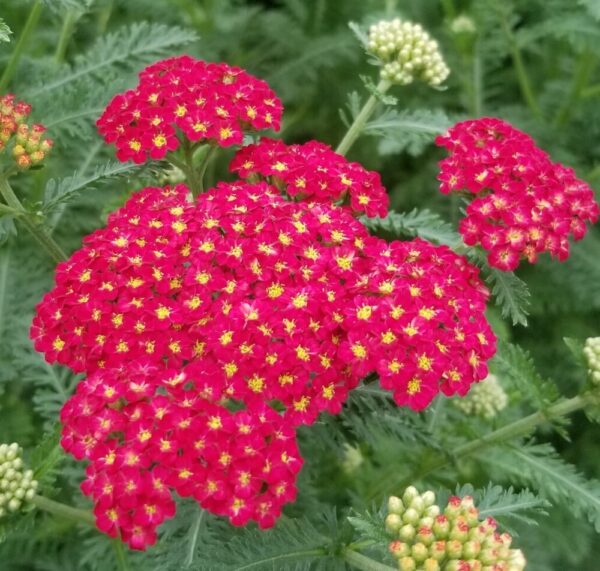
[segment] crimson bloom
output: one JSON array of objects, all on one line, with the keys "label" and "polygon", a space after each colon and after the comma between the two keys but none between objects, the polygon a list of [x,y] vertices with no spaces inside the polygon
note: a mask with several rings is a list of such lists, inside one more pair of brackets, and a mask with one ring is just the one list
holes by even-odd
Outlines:
[{"label": "crimson bloom", "polygon": [[460,231],[467,246],[480,244],[489,252],[488,259],[491,266],[507,271],[514,270],[523,259],[535,264],[540,253],[547,252],[560,261],[567,260],[569,253],[569,238],[582,239],[587,232],[586,222],[596,223],[600,215],[600,209],[589,186],[577,178],[573,170],[551,160],[546,153],[536,146],[532,138],[503,121],[491,117],[457,123],[444,135],[437,138],[436,143],[449,151],[450,156],[440,162],[441,193],[467,191],[475,196],[466,209],[466,217],[460,222]]},{"label": "crimson bloom", "polygon": [[140,72],[138,87],[115,96],[97,122],[98,130],[107,143],[114,143],[117,149],[117,158],[124,162],[130,160],[141,164],[149,159],[163,159],[168,152],[178,149],[181,141],[178,135],[192,142],[208,142],[224,147],[242,143],[244,132],[250,130],[279,129],[283,105],[267,84],[241,69],[221,63],[217,64],[209,63],[186,56],[178,56],[154,63]]}]

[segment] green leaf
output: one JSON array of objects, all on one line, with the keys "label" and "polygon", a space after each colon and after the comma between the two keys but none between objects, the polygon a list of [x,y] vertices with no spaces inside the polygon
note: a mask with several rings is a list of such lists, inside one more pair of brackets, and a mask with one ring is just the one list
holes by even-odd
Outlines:
[{"label": "green leaf", "polygon": [[559,392],[554,383],[542,377],[536,369],[533,360],[527,351],[517,345],[499,341],[497,353],[492,361],[492,369],[501,379],[510,382],[512,386],[522,394],[526,400],[538,410],[542,410],[560,397]]},{"label": "green leaf", "polygon": [[122,163],[115,161],[110,161],[96,168],[92,174],[86,175],[77,172],[70,176],[59,180],[51,179],[47,182],[45,189],[44,196],[43,210],[46,215],[50,213],[59,206],[64,204],[78,195],[83,189],[92,187],[100,183],[106,182],[114,177],[131,174],[141,169],[139,166],[132,163]]},{"label": "green leaf", "polygon": [[10,37],[12,33],[11,29],[9,27],[1,17],[0,19],[0,42],[11,42]]},{"label": "green leaf", "polygon": [[448,222],[444,221],[440,216],[426,209],[420,210],[415,209],[407,213],[399,213],[391,210],[385,218],[362,218],[363,223],[374,233],[387,239],[397,239],[402,237],[411,238],[418,237],[439,244],[454,247],[460,243],[460,237]]},{"label": "green leaf", "polygon": [[574,466],[565,462],[549,443],[543,444],[532,444],[518,448],[509,448],[479,457],[483,462],[505,474],[513,482],[519,482],[532,487],[553,503],[563,504],[576,517],[586,516],[600,534],[600,481],[587,479],[577,471]]},{"label": "green leaf", "polygon": [[490,286],[491,292],[501,309],[502,317],[511,318],[513,325],[519,324],[525,326],[527,325],[528,308],[530,301],[530,292],[525,282],[519,278],[512,272],[508,272],[493,268],[488,265],[486,256],[484,252],[476,248],[468,248],[466,255],[470,260],[481,268],[486,281]]},{"label": "green leaf", "polygon": [[371,540],[376,543],[387,544],[390,540],[385,528],[385,522],[386,510],[384,504],[380,509],[371,511],[359,512],[352,510],[347,519],[352,526],[358,533],[358,540]]},{"label": "green leaf", "polygon": [[422,109],[397,111],[393,109],[388,109],[381,115],[365,125],[364,133],[381,138],[379,149],[380,153],[384,155],[398,154],[405,151],[414,156],[420,155],[428,145],[432,143],[436,136],[443,133],[451,126],[452,122],[443,110],[430,110]]},{"label": "green leaf", "polygon": [[117,32],[101,37],[85,55],[78,57],[74,66],[62,66],[53,79],[45,82],[37,87],[26,92],[26,98],[33,99],[51,94],[59,90],[64,90],[76,83],[87,78],[100,78],[110,70],[119,69],[134,69],[141,64],[171,53],[180,47],[196,40],[197,36],[195,32],[181,28],[145,22],[141,22],[122,28]]}]

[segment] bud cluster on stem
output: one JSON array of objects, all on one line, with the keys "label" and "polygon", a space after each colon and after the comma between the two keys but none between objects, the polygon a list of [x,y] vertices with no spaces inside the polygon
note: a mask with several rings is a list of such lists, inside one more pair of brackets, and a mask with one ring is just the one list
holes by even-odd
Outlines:
[{"label": "bud cluster on stem", "polygon": [[439,50],[438,43],[423,29],[421,25],[410,22],[395,19],[390,21],[380,21],[370,27],[367,49],[382,61],[381,78],[402,85],[412,83],[416,78],[432,86],[438,86],[449,76],[449,70]]},{"label": "bud cluster on stem", "polygon": [[24,465],[22,457],[22,450],[16,442],[11,444],[0,444],[0,519],[5,516],[9,512],[16,512],[21,509],[26,502],[30,502],[34,498],[38,483],[33,477],[33,470],[24,470]]},{"label": "bud cluster on stem", "polygon": [[473,498],[469,496],[462,498],[454,496],[450,498],[443,512],[435,503],[436,499],[434,492],[428,491],[421,494],[411,485],[405,491],[402,498],[391,496],[388,502],[388,514],[385,521],[387,531],[394,539],[389,545],[389,550],[397,561],[400,571],[523,571],[526,563],[522,552],[511,548],[512,537],[507,533],[498,533],[497,524],[491,517],[480,522],[478,509],[474,505]]},{"label": "bud cluster on stem", "polygon": [[600,385],[600,337],[593,338],[589,338],[586,340],[583,352],[588,365],[588,372],[591,380],[594,385]]},{"label": "bud cluster on stem", "polygon": [[466,396],[454,401],[454,405],[467,415],[474,416],[479,416],[488,420],[497,416],[508,404],[508,397],[506,393],[495,375],[491,374],[488,377],[479,383],[473,385]]}]

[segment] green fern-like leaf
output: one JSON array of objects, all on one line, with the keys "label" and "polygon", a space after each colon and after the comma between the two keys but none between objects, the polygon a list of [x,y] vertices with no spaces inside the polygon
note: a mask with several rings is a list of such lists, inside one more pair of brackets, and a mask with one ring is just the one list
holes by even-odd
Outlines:
[{"label": "green fern-like leaf", "polygon": [[519,324],[525,326],[527,325],[528,308],[530,301],[530,293],[528,288],[524,281],[511,272],[502,271],[489,266],[484,252],[476,248],[469,248],[467,252],[467,256],[470,260],[481,268],[486,281],[491,286],[491,292],[500,308],[503,317],[512,319],[513,326]]},{"label": "green fern-like leaf", "polygon": [[12,33],[11,29],[9,27],[1,17],[0,19],[0,42],[10,42],[10,37]]},{"label": "green fern-like leaf", "polygon": [[442,110],[409,110],[397,111],[393,109],[388,109],[381,115],[368,123],[363,133],[381,138],[379,145],[379,150],[382,155],[398,154],[405,151],[414,156],[421,154],[427,145],[431,144],[436,136],[443,133],[451,126],[452,122]]},{"label": "green fern-like leaf", "polygon": [[539,374],[529,353],[518,345],[508,343],[503,341],[499,341],[497,353],[492,362],[492,368],[502,379],[509,382],[538,410],[542,410],[550,404],[558,399],[560,395],[554,383],[544,378]]},{"label": "green fern-like leaf", "polygon": [[506,448],[479,458],[486,464],[507,477],[513,482],[518,482],[536,489],[538,493],[552,502],[562,504],[569,509],[577,517],[585,515],[599,533],[600,531],[600,481],[587,479],[577,471],[575,467],[565,462],[549,443],[533,444],[517,448]]},{"label": "green fern-like leaf", "polygon": [[407,213],[389,212],[385,218],[364,218],[363,223],[376,234],[390,240],[401,238],[413,238],[418,237],[439,244],[453,247],[460,243],[460,236],[453,230],[452,226],[438,215],[426,209],[422,210],[415,209]]}]

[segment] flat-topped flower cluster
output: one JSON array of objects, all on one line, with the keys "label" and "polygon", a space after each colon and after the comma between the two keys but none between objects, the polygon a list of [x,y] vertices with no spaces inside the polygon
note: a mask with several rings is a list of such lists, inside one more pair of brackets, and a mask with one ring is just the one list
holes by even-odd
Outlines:
[{"label": "flat-topped flower cluster", "polygon": [[508,271],[516,269],[522,259],[535,264],[540,253],[549,252],[553,258],[563,261],[569,256],[569,238],[582,239],[587,232],[586,222],[596,223],[600,215],[600,209],[589,186],[577,178],[573,170],[551,160],[548,155],[537,146],[531,137],[499,119],[484,118],[459,123],[437,139],[437,144],[447,149],[451,155],[440,162],[441,193],[464,191],[474,195],[460,224],[460,231],[467,246],[479,244],[489,251],[488,258],[490,265]]}]

